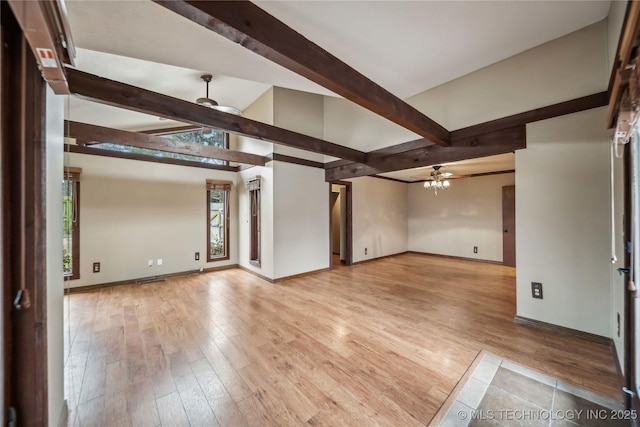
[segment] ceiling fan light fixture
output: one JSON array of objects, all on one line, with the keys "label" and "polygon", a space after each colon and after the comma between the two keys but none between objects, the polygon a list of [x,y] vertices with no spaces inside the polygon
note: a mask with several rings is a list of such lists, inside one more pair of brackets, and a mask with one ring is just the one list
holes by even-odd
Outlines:
[{"label": "ceiling fan light fixture", "polygon": [[216,101],[210,98],[209,97],[209,83],[213,80],[213,75],[209,74],[205,74],[200,77],[206,84],[206,97],[197,98],[196,103],[203,106],[227,113],[236,115],[240,115],[243,113],[238,109],[231,106],[222,106]]},{"label": "ceiling fan light fixture", "polygon": [[441,172],[440,170],[441,166],[439,165],[432,166],[434,170],[431,174],[429,181],[425,181],[424,186],[425,189],[433,189],[435,194],[437,195],[439,190],[447,190],[450,186],[450,182],[447,178],[454,176],[448,172]]}]

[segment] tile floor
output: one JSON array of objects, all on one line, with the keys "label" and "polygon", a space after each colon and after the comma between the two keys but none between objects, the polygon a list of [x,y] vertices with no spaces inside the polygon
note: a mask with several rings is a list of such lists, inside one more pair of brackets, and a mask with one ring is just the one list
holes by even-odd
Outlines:
[{"label": "tile floor", "polygon": [[544,426],[565,427],[588,426],[631,426],[629,418],[636,415],[624,411],[621,403],[612,401],[586,390],[581,389],[527,368],[485,353],[439,425],[445,427],[490,426]]}]

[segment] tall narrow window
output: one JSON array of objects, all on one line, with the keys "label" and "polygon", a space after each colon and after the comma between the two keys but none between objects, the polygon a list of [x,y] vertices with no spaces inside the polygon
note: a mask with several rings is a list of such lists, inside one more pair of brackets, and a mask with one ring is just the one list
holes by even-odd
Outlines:
[{"label": "tall narrow window", "polygon": [[260,266],[261,262],[261,257],[260,242],[261,238],[260,211],[260,191],[261,177],[257,175],[254,179],[247,182],[247,188],[249,192],[250,200],[250,263],[253,265]]},{"label": "tall narrow window", "polygon": [[229,259],[229,200],[232,183],[229,181],[219,181],[207,180],[207,216],[208,220],[207,235],[208,248],[207,253],[207,262]]},{"label": "tall narrow window", "polygon": [[65,280],[70,280],[79,279],[80,257],[79,247],[80,243],[80,174],[82,170],[80,168],[64,167],[63,190],[63,271]]}]

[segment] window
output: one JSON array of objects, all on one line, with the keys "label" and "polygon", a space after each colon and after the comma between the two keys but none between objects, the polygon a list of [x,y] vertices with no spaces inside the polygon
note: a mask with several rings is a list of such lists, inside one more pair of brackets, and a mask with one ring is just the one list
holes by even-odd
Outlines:
[{"label": "window", "polygon": [[261,177],[257,175],[254,179],[247,182],[247,188],[249,192],[250,200],[250,263],[253,265],[260,266],[261,262],[261,257],[260,242],[261,238],[260,211],[260,191]]},{"label": "window", "polygon": [[207,254],[207,262],[229,259],[229,199],[232,183],[229,181],[219,181],[207,180],[207,216],[208,220],[207,235],[207,241],[208,245]]},{"label": "window", "polygon": [[80,253],[79,249],[80,241],[80,211],[79,207],[80,197],[80,174],[82,170],[80,168],[64,167],[63,190],[63,271],[65,280],[79,279]]},{"label": "window", "polygon": [[[227,165],[227,161],[202,157],[191,155],[143,148],[111,143],[100,143],[96,144],[92,144],[90,148],[95,148],[118,152],[140,154],[152,157],[166,158],[200,162],[208,164]],[[185,142],[199,144],[221,148],[228,148],[228,133],[217,129],[205,128],[191,131],[158,135],[164,138]]]}]

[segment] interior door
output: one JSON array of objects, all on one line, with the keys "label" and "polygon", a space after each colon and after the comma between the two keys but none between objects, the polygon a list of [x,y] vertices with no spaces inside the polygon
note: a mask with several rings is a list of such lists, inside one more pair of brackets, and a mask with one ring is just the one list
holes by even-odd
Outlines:
[{"label": "interior door", "polygon": [[512,267],[516,267],[516,249],[515,245],[516,239],[515,214],[515,185],[502,187],[502,212],[503,242],[503,265]]}]

